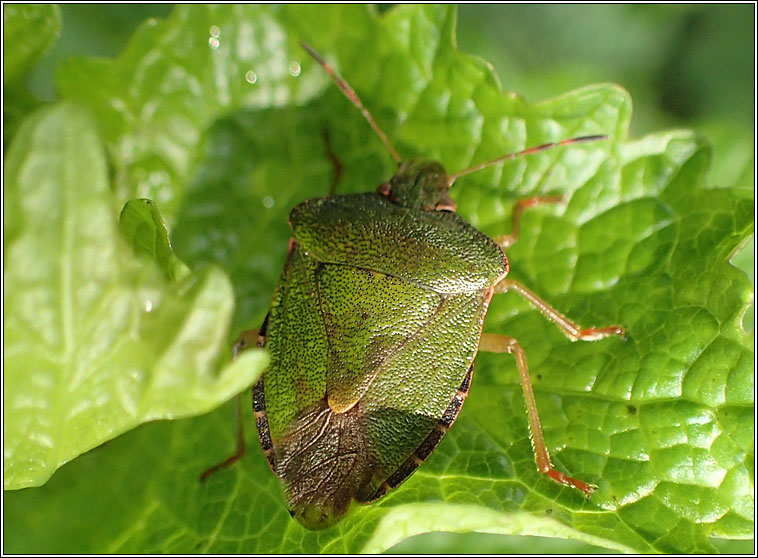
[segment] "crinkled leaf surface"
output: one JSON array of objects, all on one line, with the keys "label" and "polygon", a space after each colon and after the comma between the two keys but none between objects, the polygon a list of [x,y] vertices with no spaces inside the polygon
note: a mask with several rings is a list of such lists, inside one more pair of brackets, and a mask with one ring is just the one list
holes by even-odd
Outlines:
[{"label": "crinkled leaf surface", "polygon": [[265,355],[251,353],[246,368],[241,361],[216,375],[227,354],[229,320],[233,311],[233,295],[228,279],[220,270],[210,267],[175,284],[164,281],[154,262],[136,259],[119,232],[107,181],[105,155],[93,124],[81,108],[66,103],[39,110],[23,125],[10,148],[5,167],[5,202],[10,218],[6,220],[4,261],[3,388],[4,488],[11,489],[41,485],[65,462],[144,421],[196,414],[214,407],[253,381],[253,373],[264,365]]},{"label": "crinkled leaf surface", "polygon": [[[118,60],[74,60],[60,75],[61,90],[91,107],[115,162],[119,196],[149,195],[159,200],[172,227],[175,250],[191,266],[213,261],[230,274],[237,299],[236,327],[257,327],[263,319],[287,249],[287,212],[298,200],[328,194],[333,173],[323,135],[345,168],[338,192],[369,191],[392,174],[392,160],[360,116],[297,45],[305,39],[340,69],[403,155],[439,158],[450,171],[527,146],[582,134],[609,133],[610,141],[551,150],[461,178],[453,189],[461,215],[490,236],[507,232],[513,200],[536,193],[563,193],[566,203],[526,211],[519,241],[509,252],[513,275],[584,326],[623,323],[629,337],[574,344],[513,293],[492,300],[484,330],[516,336],[526,351],[547,443],[557,467],[600,487],[590,500],[539,476],[535,469],[515,365],[509,356],[479,354],[471,393],[457,423],[430,459],[401,487],[376,504],[357,508],[344,520],[326,531],[308,532],[290,518],[278,482],[270,473],[247,420],[249,451],[241,462],[199,484],[197,474],[233,449],[234,430],[230,405],[201,418],[147,425],[69,464],[46,487],[6,497],[6,550],[47,552],[379,552],[411,534],[433,530],[528,534],[571,538],[618,550],[642,552],[706,552],[710,536],[750,538],[753,524],[753,354],[740,327],[740,317],[752,295],[748,279],[726,261],[736,246],[753,231],[753,201],[745,190],[706,188],[709,148],[689,131],[671,131],[632,141],[626,137],[631,105],[624,91],[612,85],[592,86],[534,106],[501,91],[486,62],[460,54],[453,45],[454,11],[444,6],[400,7],[379,17],[359,6],[201,7],[179,7],[168,21],[146,25]],[[105,484],[123,486],[129,497],[98,489]]]}]

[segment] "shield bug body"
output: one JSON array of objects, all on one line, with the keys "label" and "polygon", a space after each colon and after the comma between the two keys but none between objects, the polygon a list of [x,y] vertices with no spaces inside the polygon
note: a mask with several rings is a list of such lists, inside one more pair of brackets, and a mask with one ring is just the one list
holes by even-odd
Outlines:
[{"label": "shield bug body", "polygon": [[478,350],[514,354],[525,397],[530,431],[538,470],[559,482],[589,494],[593,487],[552,468],[542,435],[523,351],[514,338],[482,333],[483,323],[492,294],[513,290],[525,297],[573,340],[594,340],[610,335],[624,335],[621,326],[582,329],[517,282],[506,279],[509,264],[503,250],[516,239],[519,213],[528,206],[559,199],[534,197],[515,204],[511,234],[492,239],[473,228],[454,212],[455,204],[447,195],[454,180],[459,176],[511,158],[551,147],[602,138],[588,135],[503,156],[449,176],[437,161],[402,160],[349,86],[308,45],[303,45],[365,116],[399,165],[396,174],[373,193],[316,198],[301,203],[290,212],[292,234],[284,270],[256,344],[267,348],[272,360],[253,390],[253,407],[261,446],[271,468],[284,485],[293,517],[312,530],[327,527],[344,515],[353,499],[362,503],[374,501],[405,480],[433,451],[458,415],[471,384],[474,358]]}]

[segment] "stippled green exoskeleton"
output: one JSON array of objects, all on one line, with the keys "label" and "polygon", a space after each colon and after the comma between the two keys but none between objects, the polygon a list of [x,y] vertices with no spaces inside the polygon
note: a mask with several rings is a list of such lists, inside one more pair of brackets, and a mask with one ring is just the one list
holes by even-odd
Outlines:
[{"label": "stippled green exoskeleton", "polygon": [[[451,175],[437,162],[420,159],[403,161],[350,87],[308,45],[303,45],[364,115],[400,166],[394,176],[372,193],[311,199],[298,205],[289,213],[292,236],[283,272],[261,331],[242,336],[234,351],[252,343],[267,348],[272,362],[253,389],[253,407],[261,446],[271,468],[284,485],[292,515],[308,529],[327,528],[346,513],[352,500],[364,503],[375,501],[404,481],[434,450],[458,415],[471,384],[474,359],[478,349],[515,355],[526,402],[529,424],[538,470],[555,480],[589,494],[594,487],[553,469],[543,439],[523,351],[514,338],[481,333],[487,307],[493,294],[512,290],[522,295],[573,340],[593,340],[624,333],[620,326],[581,329],[518,282],[507,279],[508,263],[504,250],[516,240],[520,212],[528,206],[560,199],[535,197],[516,203],[511,233],[491,240],[458,217],[448,192],[457,177],[504,160],[559,145],[599,139],[605,136],[587,136],[544,145],[501,157]],[[242,454],[238,445],[238,453],[220,466],[227,465]]]}]

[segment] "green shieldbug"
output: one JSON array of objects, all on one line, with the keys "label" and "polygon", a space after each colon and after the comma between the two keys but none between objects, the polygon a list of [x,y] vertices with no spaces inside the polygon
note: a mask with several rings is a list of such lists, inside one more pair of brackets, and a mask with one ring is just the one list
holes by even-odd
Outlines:
[{"label": "green shieldbug", "polygon": [[[309,46],[303,45],[369,122],[400,167],[392,178],[373,193],[334,196],[307,200],[292,209],[289,219],[292,234],[285,266],[261,331],[243,334],[234,352],[252,344],[267,348],[272,362],[253,389],[253,409],[261,446],[272,471],[283,483],[292,515],[308,529],[327,527],[344,516],[352,500],[364,503],[375,501],[404,481],[434,450],[458,415],[471,384],[474,358],[479,350],[514,354],[526,403],[528,422],[538,470],[556,481],[589,494],[594,487],[553,469],[544,443],[524,353],[514,337],[481,333],[484,319],[492,294],[515,290],[574,340],[594,340],[624,333],[620,326],[582,329],[516,281],[505,279],[510,266],[503,250],[516,241],[520,212],[531,205],[559,201],[557,197],[533,197],[515,204],[511,233],[491,240],[455,214],[455,204],[447,195],[457,177],[503,161],[559,145],[601,139],[605,136],[586,136],[533,147],[448,175],[440,163],[421,159],[403,161],[348,84]],[[243,454],[242,437],[238,437],[238,454],[203,475],[232,462]]]}]

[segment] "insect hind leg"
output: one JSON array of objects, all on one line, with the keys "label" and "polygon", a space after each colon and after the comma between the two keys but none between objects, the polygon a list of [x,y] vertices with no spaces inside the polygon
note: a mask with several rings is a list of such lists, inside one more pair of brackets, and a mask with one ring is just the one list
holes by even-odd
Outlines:
[{"label": "insect hind leg", "polygon": [[525,353],[515,338],[502,335],[488,334],[482,334],[479,349],[489,352],[514,354],[526,405],[531,440],[537,466],[539,472],[560,483],[581,491],[588,497],[596,487],[577,479],[572,478],[553,468],[547,449],[545,445],[527,365]]},{"label": "insect hind leg", "polygon": [[[234,399],[234,404],[236,428],[236,446],[235,453],[230,456],[223,461],[205,470],[200,476],[199,481],[203,482],[212,474],[222,469],[230,466],[244,456],[245,452],[244,429],[240,410],[241,398],[241,394],[237,394]],[[241,334],[233,346],[232,350],[233,360],[239,353],[252,346],[260,345],[260,334],[259,330],[248,330]]]},{"label": "insect hind leg", "polygon": [[235,453],[223,461],[205,470],[200,476],[199,481],[203,482],[212,474],[222,469],[230,466],[244,456],[245,452],[244,432],[240,409],[240,394],[237,394],[234,399],[235,418],[237,430],[236,447]]}]

